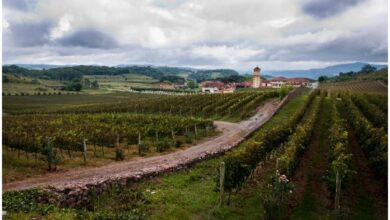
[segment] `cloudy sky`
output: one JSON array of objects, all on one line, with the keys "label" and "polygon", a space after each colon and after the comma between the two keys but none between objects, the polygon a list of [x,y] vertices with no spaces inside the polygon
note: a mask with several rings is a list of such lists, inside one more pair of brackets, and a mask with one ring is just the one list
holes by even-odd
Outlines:
[{"label": "cloudy sky", "polygon": [[3,0],[3,63],[58,64],[90,64],[107,65],[130,64],[144,64],[206,68],[231,68],[241,71],[248,70],[257,65],[267,70],[321,67],[333,64],[357,61],[380,63],[387,63],[387,46],[388,42],[387,29],[387,0],[274,0],[270,1],[256,0],[77,0]]}]

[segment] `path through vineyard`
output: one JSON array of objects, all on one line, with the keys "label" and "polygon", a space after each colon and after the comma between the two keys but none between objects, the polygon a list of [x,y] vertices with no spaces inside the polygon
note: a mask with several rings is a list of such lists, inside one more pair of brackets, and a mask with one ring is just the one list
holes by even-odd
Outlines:
[{"label": "path through vineyard", "polygon": [[163,155],[136,159],[136,160],[113,163],[102,167],[86,168],[81,168],[59,173],[52,173],[34,177],[19,181],[11,182],[3,185],[3,191],[11,191],[27,189],[37,187],[54,187],[61,190],[68,188],[72,189],[89,185],[97,185],[109,181],[118,180],[116,181],[140,179],[142,177],[181,168],[187,165],[210,156],[226,151],[237,145],[242,141],[250,134],[268,121],[281,105],[283,101],[282,102],[273,100],[266,103],[260,107],[255,115],[247,120],[237,123],[224,122],[220,121],[216,122],[217,130],[221,131],[221,134],[212,139],[186,149]]}]

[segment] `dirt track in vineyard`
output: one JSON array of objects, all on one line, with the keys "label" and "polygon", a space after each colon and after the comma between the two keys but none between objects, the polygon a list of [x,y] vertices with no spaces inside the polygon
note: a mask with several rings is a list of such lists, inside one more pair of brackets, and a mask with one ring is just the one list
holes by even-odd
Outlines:
[{"label": "dirt track in vineyard", "polygon": [[139,179],[145,176],[152,175],[180,168],[197,161],[205,158],[228,150],[239,144],[247,136],[267,122],[282,104],[284,100],[280,102],[274,101],[268,102],[258,109],[257,113],[252,117],[239,123],[232,123],[219,121],[215,122],[217,130],[221,131],[221,134],[212,139],[186,149],[173,152],[168,154],[137,159],[129,161],[117,162],[100,167],[86,168],[80,168],[60,173],[53,173],[32,177],[24,180],[12,182],[3,185],[3,191],[11,191],[20,190],[38,187],[42,188],[49,187],[53,187],[57,189],[62,189],[79,187],[83,187],[89,185],[96,185],[106,181]]}]

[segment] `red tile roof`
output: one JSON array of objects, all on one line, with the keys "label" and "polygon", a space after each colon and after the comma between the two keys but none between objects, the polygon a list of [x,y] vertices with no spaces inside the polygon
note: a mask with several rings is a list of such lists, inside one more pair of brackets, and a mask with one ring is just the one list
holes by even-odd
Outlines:
[{"label": "red tile roof", "polygon": [[215,87],[219,88],[224,87],[225,84],[223,82],[219,81],[205,81],[200,84],[204,87]]},{"label": "red tile roof", "polygon": [[285,77],[276,77],[270,80],[274,82],[277,81],[287,81],[287,78]]}]

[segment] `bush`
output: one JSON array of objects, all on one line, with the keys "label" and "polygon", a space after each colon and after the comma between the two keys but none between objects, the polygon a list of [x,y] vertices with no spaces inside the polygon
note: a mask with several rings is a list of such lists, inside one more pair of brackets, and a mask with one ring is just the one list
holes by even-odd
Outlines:
[{"label": "bush", "polygon": [[116,148],[115,155],[115,160],[118,161],[124,160],[125,156],[123,152],[124,151],[119,148]]},{"label": "bush", "polygon": [[42,154],[45,156],[44,159],[48,164],[48,167],[49,171],[52,171],[54,167],[54,170],[56,170],[57,165],[60,161],[57,155],[57,151],[52,146],[51,141],[48,141],[44,148],[43,147]]},{"label": "bush", "polygon": [[185,143],[192,144],[193,142],[193,137],[190,135],[186,135],[185,138]]},{"label": "bush", "polygon": [[178,148],[180,148],[182,146],[183,142],[181,140],[177,140],[175,143],[175,147]]},{"label": "bush", "polygon": [[144,156],[147,154],[145,154],[148,150],[149,152],[149,144],[142,142],[144,143],[139,144],[139,154],[140,156]]},{"label": "bush", "polygon": [[159,152],[163,152],[168,149],[169,149],[170,145],[169,141],[165,139],[163,140],[158,142],[156,147],[156,151]]}]

